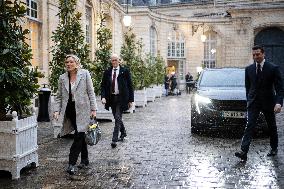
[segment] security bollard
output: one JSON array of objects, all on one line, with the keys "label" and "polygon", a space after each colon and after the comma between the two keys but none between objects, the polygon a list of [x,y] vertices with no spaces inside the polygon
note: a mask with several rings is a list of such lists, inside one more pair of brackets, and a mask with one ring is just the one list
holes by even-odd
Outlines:
[{"label": "security bollard", "polygon": [[40,122],[48,122],[50,121],[49,114],[49,109],[48,111],[50,95],[51,95],[51,90],[48,88],[44,86],[47,84],[42,84],[44,85],[43,88],[41,88],[38,94],[39,94],[39,101],[38,114],[37,121]]}]

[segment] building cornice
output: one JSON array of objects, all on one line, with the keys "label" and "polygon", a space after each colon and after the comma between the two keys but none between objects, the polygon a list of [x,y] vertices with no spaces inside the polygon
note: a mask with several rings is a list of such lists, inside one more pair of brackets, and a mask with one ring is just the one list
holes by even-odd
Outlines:
[{"label": "building cornice", "polygon": [[183,17],[179,15],[175,17],[176,16],[170,15],[165,14],[167,13],[161,13],[153,12],[150,8],[146,7],[140,7],[138,8],[132,8],[129,10],[129,14],[132,16],[147,16],[157,21],[162,21],[170,23],[183,22],[203,23],[205,22],[208,23],[217,23],[228,22],[230,19],[230,17],[220,17],[216,18],[212,17]]}]

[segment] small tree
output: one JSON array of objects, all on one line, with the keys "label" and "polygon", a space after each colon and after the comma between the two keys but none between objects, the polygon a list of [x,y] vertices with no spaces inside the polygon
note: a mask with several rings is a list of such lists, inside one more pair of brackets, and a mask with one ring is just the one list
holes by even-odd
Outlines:
[{"label": "small tree", "polygon": [[110,66],[109,62],[110,60],[111,50],[112,46],[110,42],[111,38],[112,40],[112,35],[110,29],[109,29],[103,24],[105,20],[105,17],[103,13],[101,13],[100,16],[101,19],[100,26],[97,30],[97,35],[98,49],[95,53],[96,56],[95,61],[94,67],[92,69],[94,73],[93,82],[96,94],[99,94],[100,90],[100,86],[104,71],[105,70]]},{"label": "small tree", "polygon": [[156,57],[155,58],[155,84],[157,85],[162,84],[164,83],[165,69],[165,62],[163,58],[159,55]]},{"label": "small tree", "polygon": [[66,55],[71,53],[77,55],[81,60],[82,67],[86,69],[90,69],[92,63],[89,57],[90,52],[89,45],[85,43],[85,37],[80,23],[82,14],[76,11],[76,6],[77,0],[59,0],[59,11],[58,15],[60,19],[59,25],[58,25],[56,30],[53,33],[52,40],[55,45],[53,46],[51,51],[52,55],[52,59],[49,65],[51,73],[49,80],[50,86],[54,93],[57,91],[58,79],[60,75],[64,73],[64,62]]},{"label": "small tree", "polygon": [[145,81],[144,81],[147,70],[145,62],[142,58],[142,41],[137,41],[136,38],[135,33],[134,35],[131,28],[126,32],[124,34],[124,42],[121,49],[121,56],[123,60],[125,65],[130,69],[132,77],[133,85],[135,90],[142,89],[145,85]]},{"label": "small tree", "polygon": [[162,84],[163,84],[164,80],[165,70],[165,64],[163,58],[159,55],[156,57],[152,56],[151,54],[147,54],[146,58],[146,62],[147,72],[145,78],[145,87],[148,87],[153,84],[157,85]]},{"label": "small tree", "polygon": [[43,76],[35,69],[33,69],[30,61],[32,58],[31,50],[25,40],[27,39],[25,35],[30,31],[26,29],[24,30],[20,24],[23,20],[26,13],[25,5],[18,0],[4,0],[6,1],[0,0],[0,31],[1,35],[0,46],[0,120],[6,120],[6,116],[7,112],[13,110],[17,111],[21,118],[25,114],[29,114],[28,106],[31,105],[31,100],[39,87],[38,82],[38,78]]},{"label": "small tree", "polygon": [[155,65],[155,59],[151,54],[147,54],[146,57],[145,61],[146,63],[146,70],[147,70],[144,78],[145,82],[145,87],[148,87],[155,83],[156,72]]}]

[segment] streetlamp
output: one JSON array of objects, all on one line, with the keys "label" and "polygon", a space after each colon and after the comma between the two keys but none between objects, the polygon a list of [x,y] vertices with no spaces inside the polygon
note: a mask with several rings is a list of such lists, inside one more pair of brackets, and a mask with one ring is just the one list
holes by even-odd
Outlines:
[{"label": "streetlamp", "polygon": [[128,15],[128,1],[130,0],[127,0],[126,13],[126,15],[124,15],[123,22],[126,27],[129,27],[131,24],[131,17],[132,16]]}]

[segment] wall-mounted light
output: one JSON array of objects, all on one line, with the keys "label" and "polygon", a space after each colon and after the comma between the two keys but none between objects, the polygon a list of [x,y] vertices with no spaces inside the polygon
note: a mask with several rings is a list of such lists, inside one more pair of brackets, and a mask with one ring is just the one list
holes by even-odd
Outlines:
[{"label": "wall-mounted light", "polygon": [[128,15],[128,1],[130,0],[127,0],[126,11],[126,15],[124,15],[123,22],[126,27],[129,27],[131,24],[131,17],[132,16]]},{"label": "wall-mounted light", "polygon": [[205,42],[207,38],[206,35],[202,34],[201,37],[201,41],[204,42]]},{"label": "wall-mounted light", "polygon": [[193,24],[192,27],[192,36],[197,32],[199,27],[202,27],[203,32],[201,36],[201,41],[204,42],[205,42],[207,38],[205,34],[204,36],[204,23],[200,24]]},{"label": "wall-mounted light", "polygon": [[205,42],[207,38],[205,34],[204,33],[204,23],[203,25],[203,32],[201,36],[201,41],[204,42]]}]

